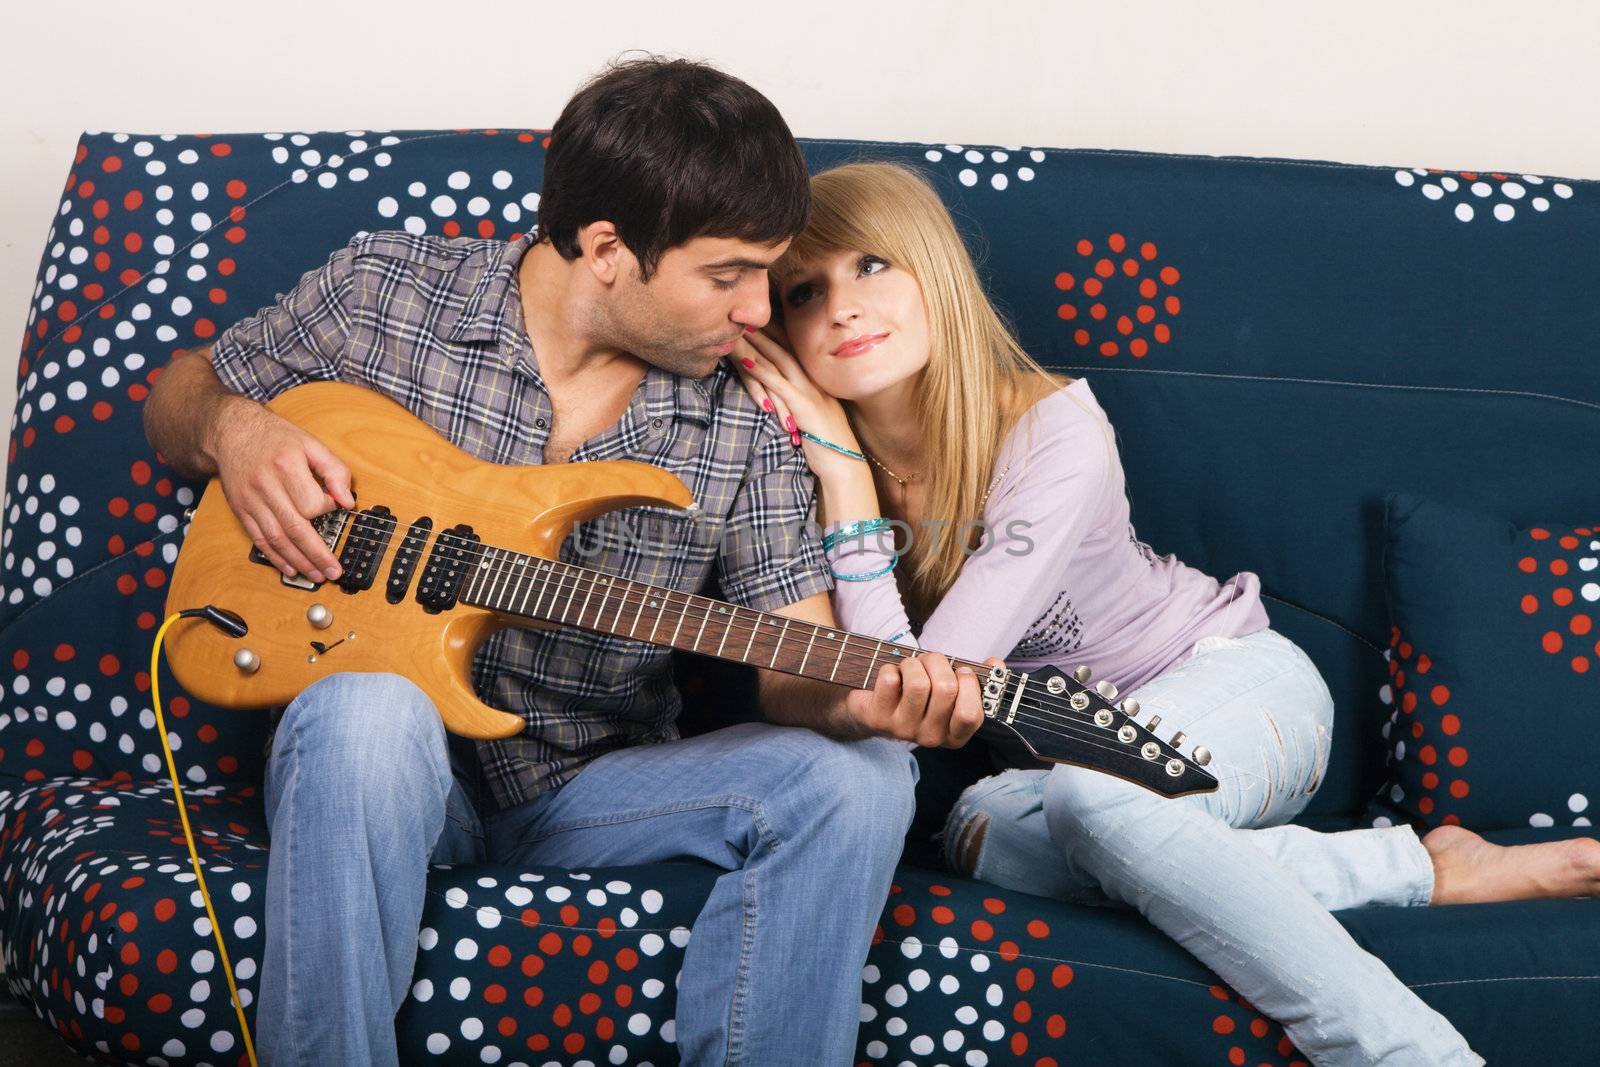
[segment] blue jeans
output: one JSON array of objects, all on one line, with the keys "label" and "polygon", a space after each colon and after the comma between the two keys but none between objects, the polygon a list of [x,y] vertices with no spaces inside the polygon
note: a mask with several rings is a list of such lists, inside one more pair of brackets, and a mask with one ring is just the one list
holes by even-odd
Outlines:
[{"label": "blue jeans", "polygon": [[1305,807],[1326,770],[1333,711],[1331,696],[1316,667],[1298,646],[1269,628],[1241,638],[1204,638],[1188,657],[1135,693],[1143,721],[1159,713],[1162,737],[1182,729],[1192,743],[1212,749],[1217,792],[1170,800],[1113,777],[1061,764],[1046,770],[1012,770],[973,784],[954,807],[943,836],[946,859],[956,871],[1005,887],[1080,903],[1133,907],[1281,1025],[1313,1064],[1437,1067],[1483,1063],[1454,1028],[1352,939],[1329,911],[1374,904],[1426,905],[1434,889],[1431,859],[1409,826],[1321,833],[1287,823]]},{"label": "blue jeans", "polygon": [[267,770],[265,800],[271,838],[257,1025],[262,1061],[269,1066],[397,1063],[394,1021],[412,982],[428,864],[487,862],[523,866],[585,867],[693,860],[723,869],[694,926],[677,990],[676,1043],[686,1064],[842,1065],[854,1062],[863,966],[912,814],[916,766],[905,744],[879,739],[843,743],[801,728],[748,723],[690,739],[618,750],[594,761],[563,786],[481,820],[458,775],[470,774],[470,746],[451,745],[431,701],[409,681],[388,674],[339,674],[312,684],[289,706],[277,730]]}]

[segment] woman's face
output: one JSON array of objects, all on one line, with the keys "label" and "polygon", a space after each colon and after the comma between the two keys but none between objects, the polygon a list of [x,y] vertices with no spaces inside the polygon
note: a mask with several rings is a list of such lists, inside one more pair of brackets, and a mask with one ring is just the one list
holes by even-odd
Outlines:
[{"label": "woman's face", "polygon": [[822,390],[842,400],[859,400],[877,395],[916,376],[929,363],[928,321],[920,287],[911,274],[877,255],[851,250],[829,252],[784,279],[780,293],[786,334],[804,370]]}]

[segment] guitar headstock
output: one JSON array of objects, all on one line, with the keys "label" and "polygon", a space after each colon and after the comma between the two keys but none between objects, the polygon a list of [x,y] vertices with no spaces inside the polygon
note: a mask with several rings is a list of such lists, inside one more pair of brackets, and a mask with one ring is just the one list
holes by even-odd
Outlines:
[{"label": "guitar headstock", "polygon": [[1153,715],[1141,725],[1137,702],[1129,699],[1116,703],[1116,687],[1104,681],[1092,686],[1088,667],[1078,667],[1071,675],[1050,666],[1026,673],[995,666],[984,678],[983,703],[986,720],[1013,731],[1036,757],[1051,762],[1068,763],[1107,773],[1170,797],[1215,791],[1218,780],[1203,768],[1210,762],[1210,751],[1196,746],[1188,758],[1180,750],[1185,736],[1180,732],[1164,742],[1154,734],[1161,717]]}]

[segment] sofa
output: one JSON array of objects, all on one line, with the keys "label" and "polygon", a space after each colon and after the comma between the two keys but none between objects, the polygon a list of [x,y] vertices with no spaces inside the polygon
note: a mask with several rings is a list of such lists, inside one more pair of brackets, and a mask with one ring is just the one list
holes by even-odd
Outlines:
[{"label": "sofa", "polygon": [[[1315,659],[1337,700],[1336,731],[1325,781],[1298,822],[1327,831],[1395,821],[1399,636],[1385,585],[1386,500],[1396,492],[1492,511],[1515,523],[1600,512],[1600,183],[1544,176],[1255,158],[816,139],[801,142],[811,167],[882,158],[921,167],[945,195],[995,297],[1029,351],[1053,368],[1088,379],[1117,427],[1139,539],[1211,574],[1259,573],[1272,623]],[[189,862],[151,711],[150,647],[197,484],[172,472],[143,438],[140,407],[166,360],[271,302],[356,233],[381,229],[507,239],[535,222],[546,134],[536,129],[82,136],[49,230],[17,367],[19,395],[9,437],[0,596],[0,939],[6,988],[76,1051],[105,1064],[244,1064],[245,1055]],[[1281,1029],[1136,914],[995,889],[946,871],[935,838],[957,794],[989,769],[979,748],[922,752],[917,816],[863,974],[860,1064],[1268,1064],[1304,1063]],[[432,869],[413,987],[396,1024],[407,1063],[672,1064],[674,979],[715,871],[691,863],[585,870],[442,867]],[[1495,1064],[1596,1063],[1600,1022],[1600,903],[1590,899],[1338,912],[1338,919]],[[177,768],[248,1016],[257,986],[268,840],[260,801],[266,714],[207,707],[162,674],[162,694]],[[1535,678],[1506,676],[1503,702],[1472,714],[1513,719],[1578,753],[1600,741],[1600,700],[1545,707]],[[738,668],[682,657],[685,733],[754,717],[753,680]],[[1565,811],[1483,827],[1496,842],[1547,840],[1590,833],[1587,818]]]}]

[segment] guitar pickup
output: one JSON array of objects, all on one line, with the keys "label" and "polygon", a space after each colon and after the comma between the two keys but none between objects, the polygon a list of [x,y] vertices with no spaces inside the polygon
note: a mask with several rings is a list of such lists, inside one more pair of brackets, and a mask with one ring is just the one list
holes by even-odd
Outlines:
[{"label": "guitar pickup", "polygon": [[455,605],[460,587],[470,560],[481,540],[469,526],[462,524],[441,531],[423,569],[415,597],[427,613],[431,614],[450,609]]},{"label": "guitar pickup", "polygon": [[431,517],[424,516],[412,523],[397,549],[386,586],[386,597],[389,603],[398,604],[404,600],[417,563],[431,531],[433,523]]},{"label": "guitar pickup", "polygon": [[387,507],[381,505],[362,511],[353,516],[339,561],[342,573],[337,583],[346,593],[355,593],[367,590],[372,586],[380,564],[386,552],[396,526],[396,519]]}]

